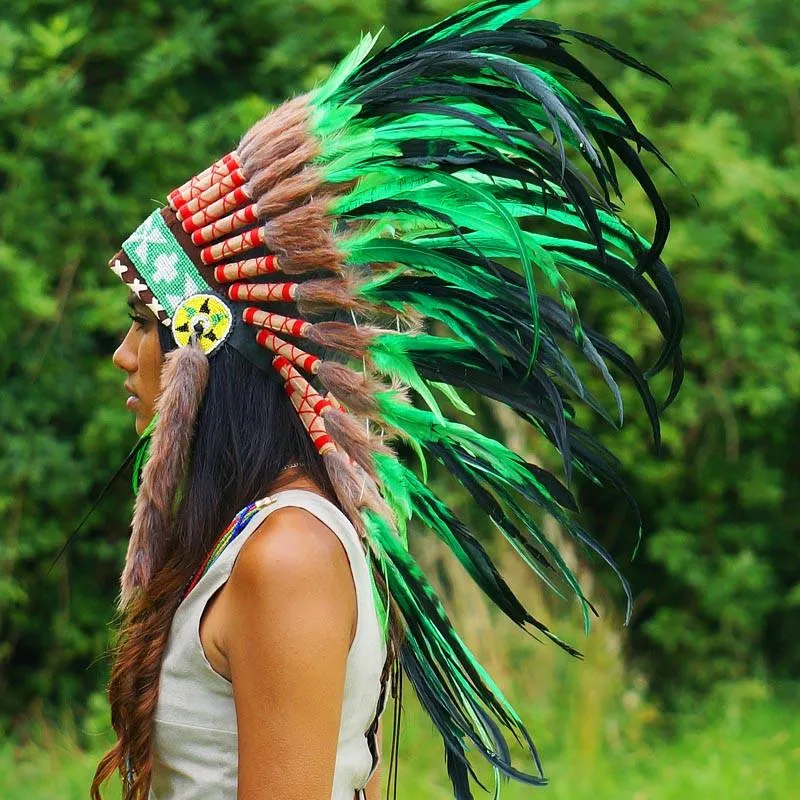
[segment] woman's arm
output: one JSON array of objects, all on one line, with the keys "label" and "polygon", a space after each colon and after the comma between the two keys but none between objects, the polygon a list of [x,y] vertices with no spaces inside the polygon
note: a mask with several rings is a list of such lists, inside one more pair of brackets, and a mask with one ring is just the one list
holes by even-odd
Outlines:
[{"label": "woman's arm", "polygon": [[346,662],[355,629],[357,609],[355,590],[347,556],[336,535],[309,513],[301,509],[287,508],[272,513],[244,546],[231,573],[226,594],[225,629],[222,645],[229,664],[237,715],[239,757],[238,800],[330,800],[332,789],[343,696]]}]

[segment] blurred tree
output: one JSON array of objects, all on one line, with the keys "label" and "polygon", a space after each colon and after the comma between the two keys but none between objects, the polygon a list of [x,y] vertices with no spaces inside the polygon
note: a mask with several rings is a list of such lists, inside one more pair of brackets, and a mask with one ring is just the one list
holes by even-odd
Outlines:
[{"label": "blurred tree", "polygon": [[[122,409],[121,380],[108,359],[126,324],[123,292],[103,265],[147,210],[146,198],[157,198],[234,145],[243,129],[282,97],[311,87],[364,31],[386,27],[392,36],[460,6],[459,0],[239,0],[184,0],[180,3],[134,0],[98,4],[85,0],[4,0],[0,25],[0,473],[0,714],[21,714],[35,698],[72,703],[98,684],[130,513],[130,494],[123,482],[100,508],[73,549],[51,569],[54,554],[132,442],[131,422]],[[665,418],[665,458],[657,462],[646,449],[642,416],[636,413],[615,444],[641,502],[649,533],[642,553],[627,569],[640,596],[632,650],[659,689],[695,687],[769,663],[777,670],[800,667],[800,646],[791,634],[800,620],[800,534],[790,506],[793,475],[797,474],[800,357],[797,349],[800,170],[800,45],[790,31],[800,28],[800,11],[794,0],[700,0],[694,4],[663,6],[653,0],[549,0],[539,13],[608,38],[669,75],[672,89],[604,64],[600,69],[643,127],[667,153],[683,184],[664,171],[660,177],[675,217],[669,254],[686,300],[688,377],[683,396]],[[582,495],[593,530],[624,530],[618,500],[586,489]],[[644,356],[653,335],[629,312],[591,297],[596,317],[641,340]],[[633,196],[627,212],[645,226],[644,205]]]}]

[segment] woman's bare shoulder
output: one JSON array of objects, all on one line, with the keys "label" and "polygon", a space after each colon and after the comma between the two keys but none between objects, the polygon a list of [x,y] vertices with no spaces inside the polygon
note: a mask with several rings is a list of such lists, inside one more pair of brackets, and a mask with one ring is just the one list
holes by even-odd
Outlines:
[{"label": "woman's bare shoulder", "polygon": [[242,548],[231,572],[226,591],[230,602],[229,611],[234,614],[257,615],[259,611],[265,614],[273,614],[289,603],[297,604],[299,595],[303,597],[303,605],[307,610],[347,618],[354,623],[356,610],[355,590],[347,554],[340,540],[332,530],[309,511],[298,507],[285,507],[272,512],[251,535]]},{"label": "woman's bare shoulder", "polygon": [[340,572],[348,576],[350,570],[346,553],[342,544],[334,532],[312,513],[300,507],[283,507],[269,514],[244,544],[233,568],[230,579],[248,583],[262,583],[264,576],[277,577],[272,573],[287,574],[294,578],[305,578],[320,577],[325,574],[335,575]]}]

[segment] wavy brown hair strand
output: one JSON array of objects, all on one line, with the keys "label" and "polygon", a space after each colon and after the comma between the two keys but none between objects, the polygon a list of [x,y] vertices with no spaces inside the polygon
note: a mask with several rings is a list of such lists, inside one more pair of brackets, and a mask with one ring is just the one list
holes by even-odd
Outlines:
[{"label": "wavy brown hair strand", "polygon": [[124,800],[144,800],[149,792],[152,770],[152,732],[161,666],[173,616],[181,600],[185,571],[178,558],[174,558],[155,575],[149,587],[132,600],[121,621],[119,638],[116,646],[108,693],[111,707],[111,722],[118,740],[98,765],[91,788],[91,800],[101,800],[100,786],[117,771],[122,776]]}]

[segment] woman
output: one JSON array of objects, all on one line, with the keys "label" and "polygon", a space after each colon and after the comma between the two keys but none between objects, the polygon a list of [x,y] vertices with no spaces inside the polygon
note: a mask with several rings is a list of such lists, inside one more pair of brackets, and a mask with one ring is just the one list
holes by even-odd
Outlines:
[{"label": "woman", "polygon": [[[479,431],[472,406],[486,397],[508,405],[561,453],[567,478],[574,467],[597,482],[618,486],[612,456],[577,425],[573,402],[607,413],[571,363],[577,353],[596,369],[621,411],[620,392],[607,364],[633,380],[658,435],[657,406],[643,374],[624,350],[582,324],[563,272],[579,272],[645,309],[664,335],[665,345],[648,375],[673,365],[671,401],[680,384],[681,309],[671,278],[659,258],[669,225],[665,209],[636,152],[657,152],[599,80],[564,48],[565,34],[554,23],[518,19],[534,3],[485,0],[370,57],[374,40],[368,36],[319,89],[284,104],[248,130],[237,148],[183,185],[128,238],[110,266],[129,288],[133,324],[113,359],[124,372],[140,440],[136,453],[137,497],[121,592],[122,627],[109,692],[117,742],[98,767],[92,795],[115,770],[122,774],[125,798],[349,799],[376,795],[377,729],[388,677],[407,677],[444,741],[447,769],[457,798],[471,797],[467,747],[487,758],[495,773],[533,784],[545,783],[535,749],[522,721],[454,631],[438,599],[405,547],[406,523],[414,518],[444,542],[492,602],[515,622],[573,652],[523,607],[472,532],[426,483],[428,459],[462,486],[525,561],[549,585],[574,591],[587,618],[591,607],[571,572],[537,525],[537,507],[554,516],[581,544],[614,563],[572,517],[576,502],[562,482]],[[608,195],[618,187],[613,155],[630,170],[651,201],[657,220],[650,244],[618,218]],[[579,99],[543,69],[549,65],[583,80],[612,107],[608,114]],[[502,728],[527,745],[536,769],[512,767]],[[642,70],[641,65],[591,36],[572,36]]]},{"label": "woman", "polygon": [[[172,536],[185,538],[177,549],[174,566],[167,551],[158,559],[166,564],[137,621],[147,638],[145,651],[131,645],[119,651],[111,692],[142,714],[157,684],[159,663],[138,666],[155,652],[152,642],[167,633],[170,623],[188,635],[174,635],[161,666],[163,687],[154,713],[153,796],[158,797],[227,796],[236,779],[230,770],[239,760],[238,781],[240,796],[277,796],[270,787],[281,786],[284,776],[298,774],[285,797],[329,797],[334,764],[339,759],[338,782],[364,779],[372,769],[374,746],[365,735],[376,715],[385,648],[372,600],[367,565],[355,531],[331,501],[334,493],[317,453],[283,389],[231,350],[216,357],[194,438],[195,453],[210,455],[191,468]],[[140,434],[154,418],[164,352],[175,345],[151,312],[133,294],[129,299],[133,324],[114,356],[114,363],[127,374],[128,405]],[[205,533],[220,530],[253,499],[273,494],[275,502],[255,513],[240,537],[213,566],[175,614],[176,586],[185,582],[187,559],[208,554],[211,543]],[[348,738],[346,729],[337,737],[342,713],[361,735]],[[197,732],[204,727],[214,731],[206,745]],[[188,662],[194,670],[188,680],[182,673]],[[338,786],[335,796],[354,796]],[[126,682],[138,669],[137,683]]]}]

